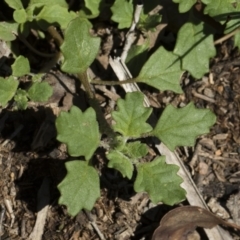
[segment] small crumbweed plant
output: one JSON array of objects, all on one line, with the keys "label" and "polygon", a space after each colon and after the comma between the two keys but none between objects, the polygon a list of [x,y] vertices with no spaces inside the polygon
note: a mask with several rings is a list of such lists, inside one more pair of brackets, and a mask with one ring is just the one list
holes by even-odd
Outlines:
[{"label": "small crumbweed plant", "polygon": [[[178,167],[171,164],[165,164],[165,156],[157,157],[149,163],[140,161],[148,154],[148,146],[140,141],[145,137],[156,137],[166,145],[172,151],[178,146],[194,146],[197,136],[207,133],[216,120],[215,116],[209,109],[197,109],[192,102],[181,108],[176,108],[170,105],[165,108],[154,127],[146,122],[152,112],[152,108],[144,106],[144,95],[140,92],[127,93],[124,99],[117,100],[117,109],[111,113],[114,123],[111,127],[106,124],[99,105],[89,84],[108,84],[108,82],[94,81],[88,77],[87,70],[95,59],[100,49],[101,39],[89,33],[92,28],[91,20],[99,17],[106,11],[111,13],[108,20],[120,29],[128,29],[132,23],[136,2],[131,0],[83,0],[77,12],[69,11],[69,6],[65,0],[54,0],[50,1],[42,0],[4,0],[5,4],[13,10],[13,19],[0,22],[0,39],[4,41],[11,46],[11,42],[18,38],[32,50],[44,57],[52,57],[55,62],[59,62],[62,71],[71,74],[76,74],[84,87],[88,96],[90,107],[83,112],[77,106],[72,106],[69,112],[61,112],[56,120],[57,140],[67,145],[68,154],[76,159],[72,161],[66,162],[67,175],[58,186],[60,193],[59,203],[66,205],[70,215],[74,216],[84,209],[91,210],[100,194],[99,174],[92,162],[95,151],[101,146],[101,137],[103,133],[108,139],[108,147],[106,154],[108,168],[113,168],[120,172],[123,177],[132,179],[134,173],[134,191],[139,192],[147,192],[153,203],[161,202],[171,205],[178,203],[185,199],[185,190],[180,187],[182,180],[177,174]],[[178,8],[178,13],[168,13],[169,21],[177,26],[179,19],[185,19],[181,26],[173,31],[177,38],[172,51],[168,51],[162,46],[149,52],[150,44],[148,34],[156,28],[162,21],[162,15],[165,9],[154,11],[159,3],[167,1],[143,0],[143,10],[137,25],[137,29],[144,37],[145,41],[140,45],[133,45],[129,51],[126,63],[135,78],[125,80],[125,83],[143,83],[151,86],[161,91],[169,90],[180,94],[182,90],[180,83],[181,75],[186,71],[195,78],[200,78],[209,72],[209,60],[216,55],[214,37],[216,33],[220,36],[226,34],[234,37],[234,46],[240,46],[240,34],[238,30],[240,23],[238,16],[240,5],[239,1],[221,0],[177,0],[169,1]],[[0,77],[0,103],[2,107],[6,107],[9,101],[15,102],[15,109],[23,110],[27,108],[29,100],[41,102],[47,101],[52,94],[53,90],[47,82],[42,81],[43,74],[31,74],[29,60],[23,56],[15,54],[15,60],[11,67],[13,73],[6,78]],[[29,45],[26,39],[31,33],[31,28],[44,39],[46,32],[50,33],[59,47],[60,51],[53,55],[40,53]],[[19,88],[19,78],[26,75],[31,76],[31,86],[26,90]]]}]

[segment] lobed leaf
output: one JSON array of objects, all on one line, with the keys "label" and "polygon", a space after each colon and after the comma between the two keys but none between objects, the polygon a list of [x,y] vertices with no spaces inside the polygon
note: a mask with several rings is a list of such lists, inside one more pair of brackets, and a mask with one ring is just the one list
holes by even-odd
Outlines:
[{"label": "lobed leaf", "polygon": [[28,59],[20,55],[20,57],[19,55],[11,66],[12,70],[12,75],[18,77],[24,76],[25,75],[29,73],[30,73],[30,67]]},{"label": "lobed leaf", "polygon": [[198,0],[173,0],[173,2],[178,3],[179,3],[179,11],[180,13],[184,13],[190,10],[192,7],[197,1]]},{"label": "lobed leaf", "polygon": [[177,40],[174,51],[175,54],[182,58],[182,68],[190,72],[193,77],[197,78],[201,78],[205,73],[209,72],[209,59],[215,56],[216,52],[214,45],[213,38],[213,34],[206,35],[204,31],[204,23],[202,22],[198,24],[189,23],[185,23],[181,28],[178,33]]},{"label": "lobed leaf", "polygon": [[[72,20],[77,16],[76,14],[72,12],[68,12],[68,9],[57,4],[55,5],[48,5],[44,6],[40,13],[37,15],[36,20],[40,21],[37,23],[39,24],[41,28],[45,30],[48,26],[46,23],[46,22],[52,24],[58,24],[62,29],[66,29],[68,24]],[[45,20],[41,22],[40,20]]]},{"label": "lobed leaf", "polygon": [[134,190],[137,192],[148,192],[149,196],[153,203],[162,202],[169,205],[173,205],[180,202],[185,199],[185,194],[186,194],[185,190],[180,187],[180,185],[183,181],[177,174],[179,167],[175,165],[171,164],[165,164],[165,156],[160,156],[162,157],[155,158],[152,162],[139,164],[137,167],[137,177],[134,184]]},{"label": "lobed leaf", "polygon": [[213,17],[215,17],[221,21],[224,21],[228,19],[228,14],[234,12],[235,12],[234,8],[232,4],[233,1],[227,0],[202,0],[202,2],[206,4],[206,7],[204,9],[204,14],[207,14]]},{"label": "lobed leaf", "polygon": [[71,161],[66,163],[65,165],[67,169],[67,175],[63,180],[58,186],[61,196],[59,200],[59,204],[63,204],[67,206],[69,215],[76,216],[83,208],[90,211],[93,207],[96,201],[100,196],[100,188],[99,177],[97,172],[92,166],[87,165],[89,163],[78,160],[74,160],[76,161]]},{"label": "lobed leaf", "polygon": [[204,134],[209,132],[209,128],[215,123],[216,117],[210,110],[206,109],[199,109],[195,108],[194,104],[191,102],[186,106],[182,108],[178,109],[173,107],[172,105],[168,105],[164,110],[153,131],[153,135],[157,136],[165,144],[166,144],[169,149],[173,151],[177,146],[194,146],[196,138],[200,135]]},{"label": "lobed leaf", "polygon": [[112,6],[111,8],[112,14],[111,20],[118,23],[118,28],[121,29],[130,27],[132,22],[133,16],[133,5],[131,1],[123,0],[116,0]]},{"label": "lobed leaf", "polygon": [[99,12],[100,3],[103,1],[99,0],[85,0],[85,4],[86,8],[88,8],[91,12],[93,16],[98,16],[100,11]]},{"label": "lobed leaf", "polygon": [[116,123],[113,127],[116,132],[118,132],[127,137],[139,137],[144,133],[151,131],[152,128],[146,121],[150,115],[152,111],[152,109],[151,108],[147,108],[143,106],[144,95],[142,93],[138,92],[133,92],[131,93],[127,93],[125,99],[126,100],[120,99],[117,102],[117,104],[118,110],[113,112],[112,116]]},{"label": "lobed leaf", "polygon": [[130,179],[132,178],[133,170],[133,164],[131,160],[125,155],[120,151],[116,150],[111,150],[106,156],[108,159],[109,160],[108,165],[109,168],[113,168],[119,171],[123,176],[124,177],[128,177],[126,178]]},{"label": "lobed leaf", "polygon": [[5,79],[1,77],[0,78],[0,105],[3,107],[5,107],[8,101],[12,99],[15,94],[16,91],[19,84],[20,83],[11,76],[9,78]]},{"label": "lobed leaf", "polygon": [[92,26],[88,20],[84,18],[78,17],[73,20],[69,23],[68,27],[65,32],[65,38],[64,42],[61,47],[61,50],[64,57],[64,61],[61,67],[63,71],[70,73],[84,73],[94,60],[97,55],[99,49],[100,43],[100,38],[92,37],[89,32],[89,31]]},{"label": "lobed leaf", "polygon": [[56,121],[57,136],[57,140],[66,144],[68,148],[68,153],[72,156],[85,156],[86,160],[90,159],[97,148],[100,142],[100,138],[98,124],[96,120],[96,116],[95,112],[92,108],[88,108],[84,113],[78,108],[76,106],[72,106],[69,113],[65,112],[61,112]]},{"label": "lobed leaf", "polygon": [[177,93],[182,93],[182,90],[180,86],[180,78],[183,72],[181,69],[181,62],[179,58],[171,52],[166,51],[163,47],[160,47],[152,54],[141,70],[139,75],[136,80],[136,81],[145,83],[151,86],[163,91],[165,90],[169,90],[173,91]]},{"label": "lobed leaf", "polygon": [[49,84],[50,83],[44,82],[34,82],[30,88],[29,87],[28,94],[29,98],[33,101],[40,102],[46,102],[51,97],[53,93],[53,89],[52,88]]}]

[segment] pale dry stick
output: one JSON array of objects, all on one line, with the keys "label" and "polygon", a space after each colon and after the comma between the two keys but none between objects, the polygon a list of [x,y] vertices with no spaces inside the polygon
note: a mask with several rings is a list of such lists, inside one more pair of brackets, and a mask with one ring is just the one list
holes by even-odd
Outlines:
[{"label": "pale dry stick", "polygon": [[37,219],[35,223],[35,225],[29,237],[29,240],[41,240],[42,238],[43,233],[49,207],[50,195],[50,182],[48,178],[46,176],[43,180],[42,184],[38,192],[38,204],[37,209],[38,207]]},{"label": "pale dry stick", "polygon": [[1,240],[2,232],[2,228],[3,220],[6,210],[3,204],[1,204],[0,219],[0,240]]},{"label": "pale dry stick", "polygon": [[12,227],[14,223],[15,217],[12,206],[11,200],[7,199],[9,198],[4,198],[4,203],[8,213],[9,213],[11,219],[10,228]]},{"label": "pale dry stick", "polygon": [[[154,145],[158,150],[160,154],[166,156],[166,162],[169,164],[174,164],[180,167],[178,174],[184,181],[181,185],[186,191],[186,197],[190,205],[195,206],[199,206],[203,208],[208,209],[207,205],[199,192],[188,171],[183,163],[176,153],[176,151],[172,152],[162,143],[158,144],[158,143]],[[129,71],[125,71],[127,68],[124,63],[119,60],[118,61],[110,59],[110,64],[119,80],[131,79],[132,77]],[[233,240],[229,233],[224,230],[218,226],[211,229],[204,229],[209,239],[210,240]],[[136,84],[134,85],[131,84],[130,90],[126,92],[141,91]],[[144,102],[144,106],[149,107],[150,106],[149,101],[145,95]],[[125,84],[123,85],[129,85]]]},{"label": "pale dry stick", "polygon": [[236,34],[236,33],[240,31],[240,27],[237,28],[228,34],[227,34],[214,42],[214,45],[220,44],[224,41],[230,38]]},{"label": "pale dry stick", "polygon": [[[118,58],[112,59],[110,56],[109,61],[109,63],[114,71],[116,75],[117,76],[119,81],[122,81],[128,79],[132,79],[128,77],[131,76],[131,75],[128,69],[124,63],[122,62],[120,58]],[[141,91],[137,84],[135,83],[131,83],[127,84],[123,84],[122,86],[126,92],[128,92]],[[147,97],[144,94],[144,103],[146,106],[150,106],[150,103]]]},{"label": "pale dry stick", "polygon": [[116,102],[120,97],[117,93],[114,93],[106,88],[105,86],[97,85],[96,84],[95,88],[98,89],[103,92],[105,96],[106,96],[110,99]]},{"label": "pale dry stick", "polygon": [[196,92],[195,90],[192,90],[193,97],[194,96],[198,98],[202,99],[209,102],[214,103],[216,102],[215,99],[211,98]]},{"label": "pale dry stick", "polygon": [[217,156],[209,153],[201,152],[200,151],[199,156],[201,156],[206,157],[218,162],[221,161],[227,161],[229,163],[235,163],[239,164],[239,159],[235,159],[227,157]]},{"label": "pale dry stick", "polygon": [[194,151],[193,156],[189,164],[190,167],[192,171],[191,172],[193,176],[194,174],[194,168],[198,159],[198,156],[201,151],[202,153],[202,148],[201,141],[198,141],[198,142],[195,147]]},{"label": "pale dry stick", "polygon": [[90,222],[90,223],[94,229],[97,233],[100,239],[102,240],[106,240],[104,236],[99,229],[97,225],[93,219],[88,211],[84,211],[88,218]]},{"label": "pale dry stick", "polygon": [[24,238],[25,238],[26,234],[26,220],[23,216],[21,223],[21,237]]},{"label": "pale dry stick", "polygon": [[128,52],[130,49],[136,38],[135,36],[135,32],[134,31],[138,22],[139,21],[141,12],[143,8],[143,4],[141,3],[139,4],[137,4],[135,10],[133,18],[132,24],[126,36],[126,40],[124,45],[122,54],[121,55],[121,59],[124,63],[127,57]]}]

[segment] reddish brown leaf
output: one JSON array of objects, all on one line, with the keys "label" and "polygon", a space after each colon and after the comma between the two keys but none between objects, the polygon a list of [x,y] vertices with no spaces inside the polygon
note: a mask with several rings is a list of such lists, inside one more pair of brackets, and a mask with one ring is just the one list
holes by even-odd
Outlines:
[{"label": "reddish brown leaf", "polygon": [[211,228],[219,224],[220,224],[240,230],[240,226],[233,224],[227,222],[217,217],[213,214],[207,210],[199,207],[193,206],[183,206],[185,207],[180,207],[173,210],[168,213],[164,216],[160,222],[160,226],[156,229],[153,235],[152,240],[187,240],[188,234],[196,229],[196,227]]}]

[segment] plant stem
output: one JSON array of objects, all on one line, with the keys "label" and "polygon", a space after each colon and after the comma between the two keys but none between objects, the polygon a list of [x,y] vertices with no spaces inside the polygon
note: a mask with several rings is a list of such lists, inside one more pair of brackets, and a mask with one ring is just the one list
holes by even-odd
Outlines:
[{"label": "plant stem", "polygon": [[83,85],[87,95],[89,99],[93,99],[95,98],[94,94],[95,95],[91,88],[87,74],[86,70],[85,72],[81,73],[78,73],[77,76],[79,80],[80,80]]},{"label": "plant stem", "polygon": [[95,97],[95,95],[91,88],[87,74],[86,70],[84,73],[81,73],[77,74],[79,80],[80,80],[84,87],[87,95],[89,99],[89,103],[91,107],[95,110],[96,114],[99,124],[100,132],[104,134],[105,133],[109,138],[114,139],[116,135],[107,122],[102,112],[102,110],[99,104],[99,103]]},{"label": "plant stem", "polygon": [[[87,96],[88,97],[90,106],[95,110],[96,114],[99,124],[100,132],[103,133],[104,133],[113,139],[115,138],[115,134],[113,130],[110,127],[105,118],[103,114],[100,106],[96,98],[95,97],[95,93],[93,92],[88,78],[87,71],[84,71],[86,72],[76,74],[78,79],[79,79],[83,86],[86,92]],[[48,31],[54,39],[60,48],[63,42],[63,38],[61,36],[53,26],[48,27]]]},{"label": "plant stem", "polygon": [[55,56],[56,54],[57,53],[51,54],[43,53],[34,48],[25,38],[25,37],[20,34],[14,33],[30,50],[36,54],[42,57],[49,58],[51,58]]},{"label": "plant stem", "polygon": [[53,38],[56,42],[59,47],[62,45],[63,41],[64,41],[62,37],[56,29],[55,27],[51,26],[47,29],[48,32]]},{"label": "plant stem", "polygon": [[133,79],[129,79],[121,81],[109,81],[95,80],[91,80],[91,84],[104,85],[110,85],[108,86],[119,85],[132,83],[136,83],[137,82],[135,78],[131,78]]},{"label": "plant stem", "polygon": [[219,44],[233,36],[238,32],[240,31],[240,27],[237,28],[231,32],[222,37],[214,42],[214,46],[215,45]]}]

